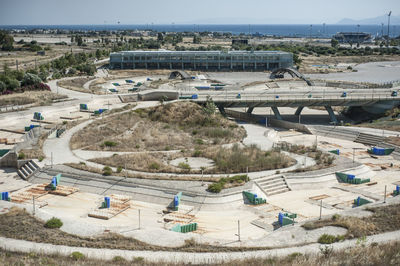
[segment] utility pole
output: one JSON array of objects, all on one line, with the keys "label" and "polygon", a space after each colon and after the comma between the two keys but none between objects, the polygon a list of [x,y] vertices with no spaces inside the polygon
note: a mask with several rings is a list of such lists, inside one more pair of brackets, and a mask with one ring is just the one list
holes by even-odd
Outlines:
[{"label": "utility pole", "polygon": [[384,203],[386,203],[386,197],[387,185],[385,185],[384,199]]},{"label": "utility pole", "polygon": [[138,225],[139,223],[138,229],[140,230],[141,225],[140,214],[140,208],[138,211]]},{"label": "utility pole", "polygon": [[238,220],[238,233],[235,235],[238,236],[238,242],[241,242],[240,233],[240,220]]},{"label": "utility pole", "polygon": [[322,200],[320,200],[320,213],[319,220],[321,220],[322,216]]},{"label": "utility pole", "polygon": [[389,47],[390,35],[389,36],[390,24],[390,18],[392,11],[390,11],[388,15],[388,30],[387,43],[387,47]]},{"label": "utility pole", "polygon": [[32,196],[33,204],[33,216],[35,216],[35,200],[34,196]]}]

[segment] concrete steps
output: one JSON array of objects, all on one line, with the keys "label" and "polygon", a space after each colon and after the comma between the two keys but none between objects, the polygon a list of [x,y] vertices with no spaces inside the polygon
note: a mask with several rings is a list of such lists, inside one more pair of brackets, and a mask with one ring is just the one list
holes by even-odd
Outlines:
[{"label": "concrete steps", "polygon": [[30,160],[20,167],[17,172],[20,177],[25,180],[28,180],[40,167],[32,160]]},{"label": "concrete steps", "polygon": [[267,196],[269,196],[286,192],[291,190],[290,189],[285,179],[284,175],[278,175],[274,176],[264,177],[254,180]]},{"label": "concrete steps", "polygon": [[363,133],[359,133],[359,134],[355,140],[353,141],[355,142],[364,144],[373,146],[377,146],[382,143],[385,139],[383,136],[379,136],[370,134]]}]

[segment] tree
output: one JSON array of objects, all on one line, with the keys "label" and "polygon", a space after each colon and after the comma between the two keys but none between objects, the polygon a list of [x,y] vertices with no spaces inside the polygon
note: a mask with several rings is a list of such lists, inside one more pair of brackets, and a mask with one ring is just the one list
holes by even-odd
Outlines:
[{"label": "tree", "polygon": [[30,73],[26,73],[23,78],[21,82],[21,85],[24,86],[31,85],[35,85],[41,83],[42,81],[38,75]]},{"label": "tree", "polygon": [[159,31],[157,38],[158,41],[163,41],[164,39],[163,34],[160,32]]},{"label": "tree", "polygon": [[193,43],[196,44],[200,44],[201,42],[201,37],[197,35],[194,35],[193,39]]},{"label": "tree", "polygon": [[100,50],[98,48],[96,51],[96,58],[99,59],[100,59],[102,54]]},{"label": "tree", "polygon": [[8,89],[14,91],[12,90],[16,90],[15,89],[20,87],[20,84],[18,80],[14,79],[10,79],[7,85],[7,87]]},{"label": "tree", "polygon": [[331,47],[336,48],[337,48],[339,44],[338,40],[337,40],[333,38],[331,40]]},{"label": "tree", "polygon": [[14,38],[10,35],[8,34],[4,31],[0,31],[0,43],[1,49],[5,51],[9,51],[13,50],[13,46]]},{"label": "tree", "polygon": [[2,81],[0,81],[0,94],[4,92],[5,91],[7,87],[5,83]]}]

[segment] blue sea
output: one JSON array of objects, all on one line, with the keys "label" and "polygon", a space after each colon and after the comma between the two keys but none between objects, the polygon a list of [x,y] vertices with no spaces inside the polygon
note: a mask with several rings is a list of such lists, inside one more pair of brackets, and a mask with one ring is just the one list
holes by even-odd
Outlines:
[{"label": "blue sea", "polygon": [[[123,25],[118,24],[114,25],[4,25],[0,25],[0,29],[5,29],[9,30],[14,29],[55,29],[81,31],[99,31],[103,30],[110,31],[137,30],[151,30],[161,32],[202,32],[206,31],[213,32],[228,32],[234,35],[246,34],[288,37],[307,37],[311,36],[315,38],[330,37],[338,32],[364,32],[369,33],[373,36],[381,36],[382,32],[385,36],[387,33],[387,26],[375,25],[351,25],[329,24],[325,25],[321,24],[309,25],[304,25],[298,24],[294,25],[256,24],[252,25],[246,24],[241,24],[237,25],[231,24],[159,24],[156,25],[150,24]],[[400,32],[400,25],[391,25],[390,30],[391,37],[399,36]]]}]

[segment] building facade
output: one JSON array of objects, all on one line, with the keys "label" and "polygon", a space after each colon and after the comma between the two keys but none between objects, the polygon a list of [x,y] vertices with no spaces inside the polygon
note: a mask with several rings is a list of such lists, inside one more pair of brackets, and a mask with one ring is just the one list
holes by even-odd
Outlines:
[{"label": "building facade", "polygon": [[370,34],[369,33],[357,32],[340,32],[333,36],[333,38],[339,41],[339,43],[355,43],[353,44],[360,43],[370,43],[372,40],[372,38]]},{"label": "building facade", "polygon": [[279,68],[289,68],[293,66],[293,54],[279,51],[230,51],[226,52],[220,51],[167,51],[123,51],[110,54],[110,69],[171,69],[194,70],[223,71],[254,71],[273,70]]}]

